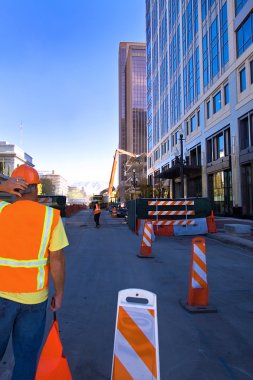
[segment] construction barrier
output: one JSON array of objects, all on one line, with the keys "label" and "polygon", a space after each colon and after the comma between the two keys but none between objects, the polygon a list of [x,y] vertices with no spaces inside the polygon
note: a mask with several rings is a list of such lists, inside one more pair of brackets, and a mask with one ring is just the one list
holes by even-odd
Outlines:
[{"label": "construction barrier", "polygon": [[[133,200],[127,202],[128,214],[128,225],[131,230],[136,232],[138,228],[137,224],[139,219],[144,220],[148,219],[153,220],[159,219],[160,220],[172,220],[191,219],[195,221],[200,218],[205,218],[211,215],[212,206],[209,199],[204,197],[192,197],[190,198],[179,199],[157,198],[156,199],[150,198],[140,198]],[[152,216],[147,213],[150,211],[186,211],[190,211],[194,210],[195,215],[189,215],[185,216],[181,215],[158,215]],[[155,228],[156,231],[160,230],[161,234],[165,235],[166,230],[169,231],[169,236],[171,232],[163,227],[159,226]],[[203,232],[198,232],[198,223],[196,223],[196,228],[191,228],[194,235],[199,234]],[[188,227],[182,227],[181,230],[183,231],[187,231]],[[187,205],[184,203],[187,202]]]},{"label": "construction barrier", "polygon": [[156,294],[140,289],[128,289],[118,292],[117,316],[116,320],[114,344],[112,369],[111,380],[160,380],[159,350],[158,337],[157,311],[156,298]]},{"label": "construction barrier", "polygon": [[152,240],[153,226],[152,222],[148,221],[145,221],[144,226],[143,233],[141,241],[140,252],[137,256],[141,258],[151,258],[154,256],[151,256],[152,252]]},{"label": "construction barrier", "polygon": [[113,218],[117,217],[117,211],[116,207],[113,207],[112,210],[112,216]]},{"label": "construction barrier", "polygon": [[190,272],[189,288],[188,293],[188,297],[187,302],[180,301],[181,305],[188,311],[193,312],[217,312],[216,308],[209,305],[208,300],[208,286],[207,275],[206,252],[206,246],[205,239],[201,237],[197,237],[192,239],[192,252]]}]

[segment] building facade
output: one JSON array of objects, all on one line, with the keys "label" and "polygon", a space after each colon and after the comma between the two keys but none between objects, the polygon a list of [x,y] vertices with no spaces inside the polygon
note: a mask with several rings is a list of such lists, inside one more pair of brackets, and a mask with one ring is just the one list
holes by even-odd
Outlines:
[{"label": "building facade", "polygon": [[[118,63],[119,81],[119,148],[132,153],[138,154],[145,153],[147,149],[146,118],[147,103],[146,96],[146,43],[141,43],[121,42],[119,46],[119,59]],[[124,195],[125,181],[125,170],[124,166],[128,158],[128,157],[124,155],[119,157],[119,193],[121,199]]]},{"label": "building facade", "polygon": [[24,152],[21,148],[14,144],[11,144],[5,141],[0,141],[0,173],[1,173],[7,176],[10,176],[13,170],[17,167],[23,164],[25,164],[29,165],[33,167],[33,160],[31,156]]},{"label": "building facade", "polygon": [[148,178],[154,189],[166,190],[169,197],[192,196],[209,196],[216,214],[253,216],[253,2],[249,0],[146,0],[147,71],[147,128],[148,150]]},{"label": "building facade", "polygon": [[39,173],[41,180],[45,179],[49,179],[51,182],[53,186],[53,194],[48,194],[51,195],[62,195],[67,196],[68,192],[68,185],[67,180],[60,175],[59,174],[55,174],[53,169],[52,173],[44,172],[39,172]]}]

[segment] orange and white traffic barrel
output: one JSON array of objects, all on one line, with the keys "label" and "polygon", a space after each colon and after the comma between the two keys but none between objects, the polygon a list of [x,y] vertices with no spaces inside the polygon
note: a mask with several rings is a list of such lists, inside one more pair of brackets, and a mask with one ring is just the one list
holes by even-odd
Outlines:
[{"label": "orange and white traffic barrel", "polygon": [[201,237],[197,237],[192,239],[192,253],[190,273],[190,277],[187,303],[183,303],[180,301],[183,307],[192,312],[217,312],[216,308],[213,307],[208,304],[208,286],[207,275],[206,252],[206,246],[205,239]]},{"label": "orange and white traffic barrel", "polygon": [[153,225],[151,221],[147,221],[147,219],[144,224],[143,232],[140,249],[140,254],[136,256],[143,258],[150,258],[154,256],[151,256],[152,252],[152,234],[154,234],[153,231]]},{"label": "orange and white traffic barrel", "polygon": [[160,380],[159,352],[156,295],[148,291],[137,289],[127,289],[119,292],[118,297],[117,314],[115,332],[112,371],[111,380]]},{"label": "orange and white traffic barrel", "polygon": [[116,207],[113,207],[112,210],[112,217],[117,217],[117,211]]}]

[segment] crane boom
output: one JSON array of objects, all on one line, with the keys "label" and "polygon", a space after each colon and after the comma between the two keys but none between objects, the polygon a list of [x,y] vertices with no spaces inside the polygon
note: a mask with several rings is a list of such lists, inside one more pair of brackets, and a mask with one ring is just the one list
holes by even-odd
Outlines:
[{"label": "crane boom", "polygon": [[111,197],[114,180],[116,171],[117,163],[119,154],[125,154],[132,157],[137,157],[140,155],[126,151],[122,149],[116,149],[115,151],[112,168],[109,184],[108,190],[108,194],[109,198]]}]

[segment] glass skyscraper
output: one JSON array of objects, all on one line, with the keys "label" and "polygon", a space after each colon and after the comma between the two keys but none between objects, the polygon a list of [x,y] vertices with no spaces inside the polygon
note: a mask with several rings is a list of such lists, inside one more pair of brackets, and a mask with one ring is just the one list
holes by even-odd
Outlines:
[{"label": "glass skyscraper", "polygon": [[[125,42],[121,42],[119,46],[119,132],[119,148],[120,148],[132,153],[139,154],[147,152],[146,114],[147,107],[146,90],[146,43]],[[119,156],[119,187],[124,181],[124,165],[129,157],[125,156]]]},{"label": "glass skyscraper", "polygon": [[[147,73],[147,130],[148,152],[148,179],[154,190],[154,196],[167,196],[173,198],[182,196],[182,187],[186,196],[209,196],[216,214],[225,215],[241,214],[253,216],[253,1],[247,0],[146,0]],[[176,169],[183,166],[183,176],[181,170]]]}]

